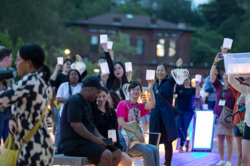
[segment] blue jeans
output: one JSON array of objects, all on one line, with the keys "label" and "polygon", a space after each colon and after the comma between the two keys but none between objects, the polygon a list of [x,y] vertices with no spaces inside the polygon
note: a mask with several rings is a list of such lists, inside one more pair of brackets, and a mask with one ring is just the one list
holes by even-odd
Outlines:
[{"label": "blue jeans", "polygon": [[5,142],[8,136],[9,132],[9,122],[11,115],[11,111],[10,113],[11,109],[9,108],[7,108],[7,112],[6,113],[2,112],[0,112],[0,145],[1,143],[1,138],[3,137],[4,142]]},{"label": "blue jeans", "polygon": [[[148,144],[145,146],[139,144],[135,144],[134,147],[128,150],[128,154],[132,157],[143,157],[143,162],[144,166],[159,166],[159,160],[160,160],[159,156],[159,152],[157,148],[153,145],[150,145]],[[120,129],[119,134],[120,143],[123,147],[123,151],[126,151],[127,147],[126,142],[124,138],[121,134],[121,130]]]},{"label": "blue jeans", "polygon": [[56,126],[55,133],[55,144],[56,148],[59,148],[60,136],[60,114],[56,107],[54,107],[55,119],[55,128]]},{"label": "blue jeans", "polygon": [[183,114],[179,114],[181,115],[177,118],[176,117],[176,122],[179,134],[181,138],[180,146],[182,147],[184,144],[186,140],[187,136],[187,131],[190,123],[194,114],[193,110],[192,112],[186,111],[185,113],[185,110]]}]

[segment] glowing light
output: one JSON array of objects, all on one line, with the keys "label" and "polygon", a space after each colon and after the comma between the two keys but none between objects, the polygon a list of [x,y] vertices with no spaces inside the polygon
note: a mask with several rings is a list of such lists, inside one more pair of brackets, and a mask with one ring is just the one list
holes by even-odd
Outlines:
[{"label": "glowing light", "polygon": [[94,69],[95,74],[96,73],[100,72],[100,69]]},{"label": "glowing light", "polygon": [[68,55],[69,53],[70,55],[70,50],[69,49],[65,49],[64,52],[64,53]]}]

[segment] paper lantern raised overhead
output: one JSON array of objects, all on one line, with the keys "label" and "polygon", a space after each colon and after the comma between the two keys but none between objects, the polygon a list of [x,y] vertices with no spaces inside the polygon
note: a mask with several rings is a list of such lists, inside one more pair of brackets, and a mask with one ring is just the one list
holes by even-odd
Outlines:
[{"label": "paper lantern raised overhead", "polygon": [[183,84],[185,80],[186,79],[187,79],[189,75],[189,71],[186,69],[173,69],[171,72],[172,77],[173,77],[178,85],[183,85]]},{"label": "paper lantern raised overhead", "polygon": [[155,70],[146,70],[146,80],[154,80],[155,78]]},{"label": "paper lantern raised overhead", "polygon": [[63,57],[57,57],[57,62],[59,65],[63,65]]},{"label": "paper lantern raised overhead", "polygon": [[112,49],[113,43],[112,41],[108,41],[107,44],[107,49]]},{"label": "paper lantern raised overhead", "polygon": [[116,130],[108,130],[108,138],[112,138],[112,141],[115,142],[117,141],[116,134]]},{"label": "paper lantern raised overhead", "polygon": [[130,62],[125,62],[125,66],[126,72],[132,72],[132,63]]},{"label": "paper lantern raised overhead", "polygon": [[233,41],[232,39],[228,38],[224,38],[223,44],[223,48],[226,48],[231,49]]},{"label": "paper lantern raised overhead", "polygon": [[195,81],[201,82],[202,76],[203,75],[196,74],[195,77]]},{"label": "paper lantern raised overhead", "polygon": [[100,63],[100,66],[102,74],[110,74],[109,67],[108,68],[108,63],[106,62],[102,62],[104,63]]},{"label": "paper lantern raised overhead", "polygon": [[245,75],[249,77],[250,73],[250,53],[237,53],[233,54],[224,54],[224,63],[225,69],[227,74],[229,74],[237,76],[243,76]]},{"label": "paper lantern raised overhead", "polygon": [[102,34],[101,36],[100,34],[100,44],[107,43],[108,39],[107,35],[106,34]]}]

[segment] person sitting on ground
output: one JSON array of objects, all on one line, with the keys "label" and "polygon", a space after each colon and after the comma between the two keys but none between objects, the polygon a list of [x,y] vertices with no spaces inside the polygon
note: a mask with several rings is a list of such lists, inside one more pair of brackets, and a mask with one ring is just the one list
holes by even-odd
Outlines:
[{"label": "person sitting on ground", "polygon": [[[118,124],[115,110],[112,108],[110,108],[109,101],[107,100],[108,96],[108,91],[106,90],[100,93],[98,99],[97,97],[97,101],[92,104],[93,114],[94,119],[94,123],[99,133],[106,138],[108,138],[108,130],[116,130],[116,136],[117,140],[114,146],[122,150],[123,147],[122,146],[120,143],[118,133]],[[124,152],[122,152],[122,156],[121,161],[119,164],[119,166],[131,166],[132,164],[132,159]],[[114,92],[110,94],[113,94],[118,95]],[[113,105],[117,105],[118,103],[117,104],[113,104]]]},{"label": "person sitting on ground", "polygon": [[95,77],[91,76],[92,77],[88,77],[83,81],[82,86],[80,93],[74,95],[68,98],[68,100],[64,103],[64,107],[62,111],[61,118],[60,126],[63,130],[60,131],[60,148],[62,152],[65,156],[87,157],[90,162],[96,165],[101,166],[117,166],[121,159],[121,151],[117,147],[113,146],[106,145],[103,140],[104,138],[98,131],[95,126],[93,122],[93,118],[92,109],[89,103],[93,103],[98,96],[102,90],[106,90],[106,88],[102,87],[99,80]]}]

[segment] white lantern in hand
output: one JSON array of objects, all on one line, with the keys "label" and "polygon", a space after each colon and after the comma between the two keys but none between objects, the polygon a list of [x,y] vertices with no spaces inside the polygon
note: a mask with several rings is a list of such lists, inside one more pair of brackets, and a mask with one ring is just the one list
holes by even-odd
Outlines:
[{"label": "white lantern in hand", "polygon": [[108,138],[112,138],[113,143],[114,142],[117,142],[116,134],[116,130],[108,130]]},{"label": "white lantern in hand", "polygon": [[201,82],[202,75],[197,74],[196,76],[195,74],[195,81]]},{"label": "white lantern in hand", "polygon": [[57,57],[57,62],[59,65],[63,65],[63,57]]},{"label": "white lantern in hand", "polygon": [[132,63],[130,62],[125,62],[126,73],[127,72],[132,72]]},{"label": "white lantern in hand", "polygon": [[183,85],[183,84],[186,78],[187,80],[189,73],[190,72],[186,69],[173,69],[171,72],[172,77],[173,77],[178,85]]},{"label": "white lantern in hand", "polygon": [[100,44],[107,43],[108,38],[106,34],[102,34],[101,36],[100,34]]},{"label": "white lantern in hand", "polygon": [[146,70],[146,80],[154,80],[155,78],[155,70]]},{"label": "white lantern in hand", "polygon": [[108,63],[106,62],[102,62],[104,63],[100,63],[100,66],[102,74],[110,74],[109,67],[108,68]]},{"label": "white lantern in hand", "polygon": [[107,44],[107,49],[112,49],[113,43],[112,41],[108,41]]},{"label": "white lantern in hand", "polygon": [[231,49],[233,41],[232,39],[228,38],[224,38],[223,44],[223,48]]}]

